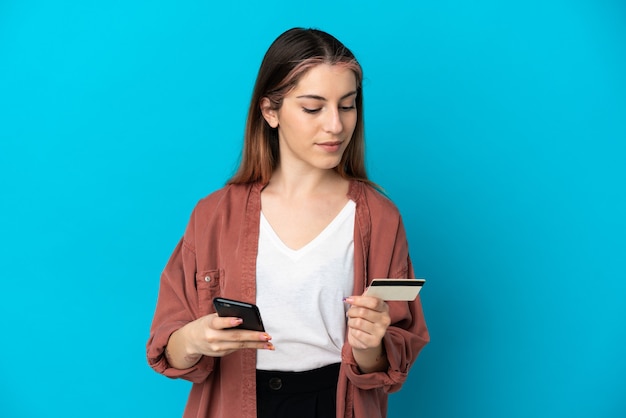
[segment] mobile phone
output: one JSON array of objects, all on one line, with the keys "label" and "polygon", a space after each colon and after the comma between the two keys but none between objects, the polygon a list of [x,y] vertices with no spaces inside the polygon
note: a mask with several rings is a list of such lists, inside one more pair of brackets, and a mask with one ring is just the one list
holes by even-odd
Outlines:
[{"label": "mobile phone", "polygon": [[232,328],[244,329],[258,331],[265,331],[259,310],[256,305],[240,301],[218,297],[213,300],[214,307],[219,317],[235,317],[240,318],[244,321],[238,326]]},{"label": "mobile phone", "polygon": [[365,293],[366,296],[372,296],[380,298],[386,301],[412,301],[416,298],[425,282],[425,279],[393,279],[381,278],[381,279],[373,279]]}]

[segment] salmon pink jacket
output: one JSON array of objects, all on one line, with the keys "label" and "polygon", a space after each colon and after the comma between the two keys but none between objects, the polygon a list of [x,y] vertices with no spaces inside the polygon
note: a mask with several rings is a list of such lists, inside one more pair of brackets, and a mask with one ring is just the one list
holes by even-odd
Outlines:
[{"label": "salmon pink jacket", "polygon": [[[228,185],[201,200],[194,209],[185,232],[162,273],[157,303],[147,347],[148,364],[156,371],[171,378],[181,378],[193,382],[183,417],[224,418],[256,418],[256,350],[244,349],[220,358],[205,356],[191,368],[182,370],[170,367],[163,352],[172,333],[191,321],[214,312],[212,298],[219,296],[255,303],[256,298],[256,262],[259,233],[262,183]],[[391,322],[383,341],[389,364],[387,371],[361,374],[354,359],[347,337],[343,347],[337,394],[337,418],[386,418],[388,394],[401,388],[414,361],[429,339],[419,297],[413,302],[389,302]],[[348,197],[356,203],[354,238],[354,294],[361,294],[373,278],[414,278],[405,232],[399,212],[392,202],[370,186],[360,181],[351,181]]]}]

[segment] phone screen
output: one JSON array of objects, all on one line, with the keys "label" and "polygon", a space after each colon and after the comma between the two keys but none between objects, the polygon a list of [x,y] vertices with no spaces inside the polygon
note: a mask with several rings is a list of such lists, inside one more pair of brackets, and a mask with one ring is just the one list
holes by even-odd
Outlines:
[{"label": "phone screen", "polygon": [[259,310],[256,305],[244,302],[223,298],[215,298],[213,301],[218,316],[223,317],[235,317],[243,319],[243,323],[234,328],[244,329],[258,331],[265,331]]}]

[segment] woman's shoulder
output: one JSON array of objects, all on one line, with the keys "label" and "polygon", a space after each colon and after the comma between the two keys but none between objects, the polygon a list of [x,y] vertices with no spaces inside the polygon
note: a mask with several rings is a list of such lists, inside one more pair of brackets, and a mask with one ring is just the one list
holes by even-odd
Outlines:
[{"label": "woman's shoulder", "polygon": [[366,204],[370,211],[371,212],[379,213],[386,216],[399,216],[400,214],[398,209],[394,202],[385,194],[380,187],[363,181],[353,180],[351,188],[351,197],[358,203],[361,201]]},{"label": "woman's shoulder", "polygon": [[249,207],[248,202],[250,198],[250,192],[256,188],[255,183],[250,184],[229,184],[212,192],[198,201],[191,214],[186,230],[185,237],[188,242],[194,242],[194,238],[197,234],[199,230],[206,231],[206,228],[223,227],[226,220],[229,225],[242,225]]},{"label": "woman's shoulder", "polygon": [[248,183],[244,184],[228,184],[223,187],[212,192],[199,200],[196,205],[195,211],[207,211],[205,210],[213,211],[217,208],[225,205],[228,206],[234,202],[240,203],[242,199],[246,199],[250,192],[255,187],[255,183]]}]

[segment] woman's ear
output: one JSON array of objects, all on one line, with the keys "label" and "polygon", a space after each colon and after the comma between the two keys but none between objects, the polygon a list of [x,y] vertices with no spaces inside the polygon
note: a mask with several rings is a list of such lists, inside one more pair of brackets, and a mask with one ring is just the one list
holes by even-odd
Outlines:
[{"label": "woman's ear", "polygon": [[269,125],[273,128],[278,128],[278,122],[277,111],[271,107],[271,102],[268,97],[261,98],[260,106],[261,112],[264,118]]}]

